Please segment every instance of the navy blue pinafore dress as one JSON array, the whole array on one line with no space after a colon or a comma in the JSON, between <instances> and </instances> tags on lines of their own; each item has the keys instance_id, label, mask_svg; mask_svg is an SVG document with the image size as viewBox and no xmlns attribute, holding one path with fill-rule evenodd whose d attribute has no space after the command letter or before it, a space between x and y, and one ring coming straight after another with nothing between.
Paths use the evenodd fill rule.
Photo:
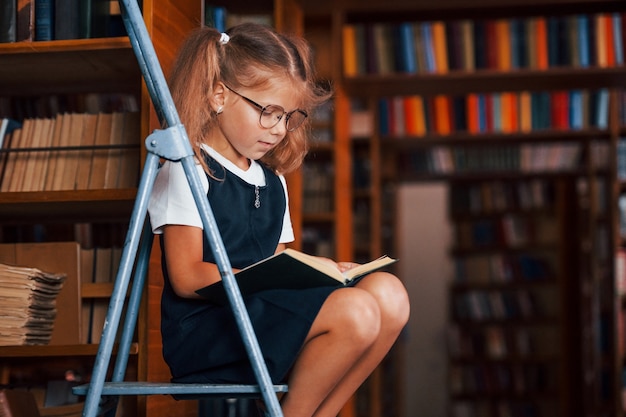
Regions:
<instances>
[{"instance_id":1,"label":"navy blue pinafore dress","mask_svg":"<svg viewBox=\"0 0 626 417\"><path fill-rule=\"evenodd\" d=\"M164 279L161 308L162 316L163 357L170 368L173 382L251 383L256 381L241 338L237 330L233 315L228 306L216 306L205 300L187 299L176 296L170 284L164 256L162 260ZM281 181L274 173L263 166L267 185L258 187L248 183L224 168L207 155L206 161L217 180L209 176L209 190L207 195L232 266L236 268L243 268L273 254L278 243L286 206L284 191ZM272 290L259 293L244 299L254 329L271 378L274 383L284 382L301 348L312 323L333 288L316 288L309 290ZM204 248L204 261L215 263L209 244L205 237Z\"/></svg>"}]
</instances>

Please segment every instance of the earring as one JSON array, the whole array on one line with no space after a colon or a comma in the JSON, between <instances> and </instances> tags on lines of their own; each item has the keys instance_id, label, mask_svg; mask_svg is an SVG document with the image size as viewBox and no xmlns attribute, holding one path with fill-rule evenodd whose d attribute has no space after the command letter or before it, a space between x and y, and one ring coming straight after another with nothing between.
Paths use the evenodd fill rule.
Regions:
<instances>
[{"instance_id":1,"label":"earring","mask_svg":"<svg viewBox=\"0 0 626 417\"><path fill-rule=\"evenodd\" d=\"M223 111L223 106L219 106L216 111L216 114L221 114Z\"/></svg>"}]
</instances>

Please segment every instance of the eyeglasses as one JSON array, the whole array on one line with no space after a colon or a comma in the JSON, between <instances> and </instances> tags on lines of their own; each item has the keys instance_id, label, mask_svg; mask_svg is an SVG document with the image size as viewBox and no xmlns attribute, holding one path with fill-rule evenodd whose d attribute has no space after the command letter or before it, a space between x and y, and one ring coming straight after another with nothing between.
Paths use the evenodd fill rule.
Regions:
<instances>
[{"instance_id":1,"label":"eyeglasses","mask_svg":"<svg viewBox=\"0 0 626 417\"><path fill-rule=\"evenodd\" d=\"M227 89L239 96L255 107L260 110L259 122L262 127L268 129L276 126L285 116L286 130L290 132L298 128L305 120L308 116L307 112L300 109L296 109L287 113L282 106L276 105L271 105L263 106L237 92L225 84L224 84Z\"/></svg>"}]
</instances>

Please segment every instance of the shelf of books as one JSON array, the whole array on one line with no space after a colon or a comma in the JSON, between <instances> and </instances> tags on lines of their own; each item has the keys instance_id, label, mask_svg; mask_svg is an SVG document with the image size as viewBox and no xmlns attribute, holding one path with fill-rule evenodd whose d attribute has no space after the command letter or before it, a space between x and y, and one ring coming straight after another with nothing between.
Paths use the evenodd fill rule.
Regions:
<instances>
[{"instance_id":1,"label":"shelf of books","mask_svg":"<svg viewBox=\"0 0 626 417\"><path fill-rule=\"evenodd\" d=\"M479 1L469 4L451 1L438 4L395 2L384 8L372 2L347 2L333 14L334 37L342 51L337 88L352 103L351 116L356 129L367 127L366 131L352 135L355 229L364 234L357 241L378 239L377 249L393 247L386 242L385 202L393 200L393 184L406 181L443 181L450 182L451 217L458 230L457 246L450 255L458 264L456 280L450 291L451 315L450 390L452 415L582 415L614 415L622 410L613 399L621 388L621 373L616 370L613 268L611 260L612 210L608 198L615 182L610 158L624 121L619 97L626 84L623 74L626 33L626 4L618 1L561 1L525 2L510 0L500 2ZM473 269L469 282L463 268Z\"/></svg>"},{"instance_id":2,"label":"shelf of books","mask_svg":"<svg viewBox=\"0 0 626 417\"><path fill-rule=\"evenodd\" d=\"M143 151L141 138L160 125L142 81L140 69L129 39L125 34L118 1L68 2L17 0L2 3L0 24L0 149L0 262L68 274L57 300L55 325L49 344L35 345L3 340L0 344L0 363L3 388L36 388L51 391L46 383L64 381L66 385L60 396L70 393L69 378L88 380L94 359L137 189ZM176 2L143 0L142 13L160 62L165 71L180 38L199 23L200 5L195 2ZM147 324L140 321L129 365L128 378L146 380L156 371L160 352L151 357L147 347ZM124 402L122 415L148 415L150 400ZM47 408L43 399L39 406L42 415L77 415L80 409ZM168 413L167 401L160 401L161 411ZM59 401L77 402L78 398L63 398ZM167 34L153 30L156 25Z\"/></svg>"},{"instance_id":3,"label":"shelf of books","mask_svg":"<svg viewBox=\"0 0 626 417\"><path fill-rule=\"evenodd\" d=\"M574 278L562 260L575 258L576 252L567 242L569 233L576 233L572 225L575 219L560 214L571 197L573 188L568 178L496 180L495 179L452 181L450 188L450 215L455 232L455 246L450 253L455 263L455 274L450 291L450 326L448 330L450 397L450 415L458 416L485 413L489 415L521 414L531 416L568 415L569 394L572 390L576 352L567 347L573 345L572 324L569 316L574 311L568 303L568 289ZM498 414L490 414L491 410L498 410Z\"/></svg>"},{"instance_id":4,"label":"shelf of books","mask_svg":"<svg viewBox=\"0 0 626 417\"><path fill-rule=\"evenodd\" d=\"M609 205L615 210L608 210L609 213L615 213L611 219L613 227L614 235L613 241L615 253L614 259L615 263L614 282L616 311L617 311L615 327L617 356L615 366L618 371L617 393L616 397L617 407L622 411L622 415L626 414L626 322L625 318L626 312L626 128L626 93L622 92L616 96L617 105L616 110L617 127L615 127L616 133L615 157L612 162L614 162L616 183L613 189L613 199Z\"/></svg>"}]
</instances>

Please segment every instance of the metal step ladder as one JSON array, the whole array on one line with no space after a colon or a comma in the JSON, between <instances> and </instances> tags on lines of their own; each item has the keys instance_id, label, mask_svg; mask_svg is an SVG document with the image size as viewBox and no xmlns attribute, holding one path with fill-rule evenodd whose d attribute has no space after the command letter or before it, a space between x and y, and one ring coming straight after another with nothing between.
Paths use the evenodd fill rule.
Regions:
<instances>
[{"instance_id":1,"label":"metal step ladder","mask_svg":"<svg viewBox=\"0 0 626 417\"><path fill-rule=\"evenodd\" d=\"M95 417L104 413L114 417L119 396L171 395L179 399L217 398L263 398L270 417L283 417L276 393L287 392L287 385L274 385L270 378L247 312L233 274L232 269L208 201L203 193L199 175L195 168L194 154L185 130L181 123L136 0L119 0L123 20L150 96L164 128L149 135L145 141L147 155L130 221L116 278L90 383L74 387L73 393L86 397L82 417ZM158 170L160 158L181 162L184 169L203 223L205 235L210 243L240 332L258 384L252 385L159 383L139 381L135 382L124 381L131 343L137 320L140 303L147 272L153 237L147 221L147 206ZM111 361L112 353L119 329L121 333L115 362L110 381L105 380ZM123 310L127 310L123 326L119 327Z\"/></svg>"}]
</instances>

